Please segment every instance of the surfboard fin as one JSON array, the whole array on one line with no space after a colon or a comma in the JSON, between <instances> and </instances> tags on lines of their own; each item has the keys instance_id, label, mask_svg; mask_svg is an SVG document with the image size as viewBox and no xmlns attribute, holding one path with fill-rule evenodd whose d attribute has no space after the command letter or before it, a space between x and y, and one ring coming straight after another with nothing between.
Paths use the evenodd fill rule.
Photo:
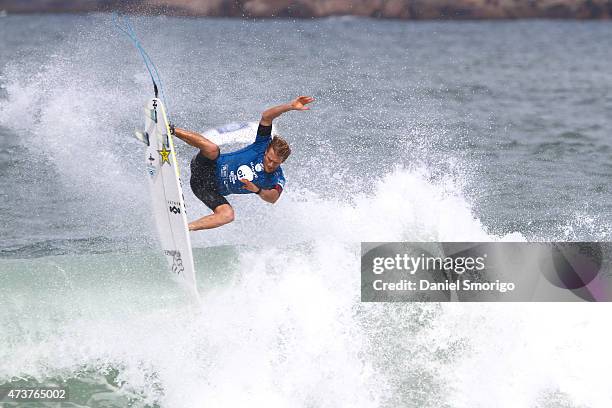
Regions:
<instances>
[{"instance_id":1,"label":"surfboard fin","mask_svg":"<svg viewBox=\"0 0 612 408\"><path fill-rule=\"evenodd\" d=\"M139 140L148 146L150 145L149 138L149 136L147 132L141 132L137 130L134 131L134 136Z\"/></svg>"},{"instance_id":2,"label":"surfboard fin","mask_svg":"<svg viewBox=\"0 0 612 408\"><path fill-rule=\"evenodd\" d=\"M157 123L157 111L154 109L145 108L145 113L153 122Z\"/></svg>"}]
</instances>

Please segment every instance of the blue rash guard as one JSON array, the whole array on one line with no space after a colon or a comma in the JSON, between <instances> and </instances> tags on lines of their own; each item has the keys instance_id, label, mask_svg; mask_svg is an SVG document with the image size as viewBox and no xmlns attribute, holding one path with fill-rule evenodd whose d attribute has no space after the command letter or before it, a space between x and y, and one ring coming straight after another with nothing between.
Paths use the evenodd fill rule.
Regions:
<instances>
[{"instance_id":1,"label":"blue rash guard","mask_svg":"<svg viewBox=\"0 0 612 408\"><path fill-rule=\"evenodd\" d=\"M276 189L279 193L283 190L285 183L283 172L280 166L272 173L266 173L264 170L263 161L265 152L272 139L271 134L272 126L264 126L260 125L254 143L236 151L228 153L222 154L217 158L216 163L215 176L217 189L220 194L224 196L231 194L248 194L252 192L244 188L244 184L239 179L246 179L263 189Z\"/></svg>"}]
</instances>

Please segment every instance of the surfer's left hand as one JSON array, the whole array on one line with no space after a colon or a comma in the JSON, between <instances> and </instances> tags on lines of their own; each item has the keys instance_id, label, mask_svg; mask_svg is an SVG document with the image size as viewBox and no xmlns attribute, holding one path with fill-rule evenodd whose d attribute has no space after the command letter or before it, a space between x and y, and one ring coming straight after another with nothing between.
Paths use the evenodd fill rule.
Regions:
<instances>
[{"instance_id":1,"label":"surfer's left hand","mask_svg":"<svg viewBox=\"0 0 612 408\"><path fill-rule=\"evenodd\" d=\"M243 188L255 193L259 191L259 187L247 179L240 179L240 181L245 185L241 188Z\"/></svg>"},{"instance_id":2,"label":"surfer's left hand","mask_svg":"<svg viewBox=\"0 0 612 408\"><path fill-rule=\"evenodd\" d=\"M309 110L309 107L305 106L306 105L314 101L314 98L309 96L299 96L299 97L292 101L291 104L292 109L297 110Z\"/></svg>"}]
</instances>

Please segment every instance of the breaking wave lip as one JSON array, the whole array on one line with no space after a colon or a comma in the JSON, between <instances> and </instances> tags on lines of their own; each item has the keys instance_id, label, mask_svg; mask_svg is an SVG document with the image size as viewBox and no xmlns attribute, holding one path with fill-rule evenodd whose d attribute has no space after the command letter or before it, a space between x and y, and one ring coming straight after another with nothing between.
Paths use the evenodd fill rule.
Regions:
<instances>
[{"instance_id":1,"label":"breaking wave lip","mask_svg":"<svg viewBox=\"0 0 612 408\"><path fill-rule=\"evenodd\" d=\"M14 329L4 334L11 356L0 371L0 377L5 383L16 374L40 383L60 377L74 381L85 378L92 382L89 399L82 403L94 405L101 388L109 400L122 401L129 394L144 406L189 407L198 405L239 406L255 401L275 407L318 405L324 407L348 406L369 407L407 403L418 392L424 407L446 400L442 389L450 380L443 372L450 372L453 350L463 350L468 340L446 335L438 328L440 305L403 305L399 308L359 304L359 241L482 240L500 239L489 235L451 180L432 181L425 171L397 168L377 180L373 192L354 195L349 201L325 198L307 190L287 191L277 206L254 206L250 200L236 200L237 213L250 211L252 215L225 228L194 236L194 246L209 246L220 241L234 249L213 263L200 264L198 280L208 285L200 310L194 311L180 301L179 291L164 295L160 270L155 273L156 284L137 285L143 271L130 275L130 266L111 271L91 271L93 286L84 293L72 291L72 286L56 288L57 294L35 300L47 306L12 304L4 311ZM53 259L55 272L76 288L84 288L83 279L90 279L86 264L107 265L93 254L71 266L70 257ZM72 240L47 243L52 245L87 246L92 241ZM422 379L412 387L396 381L403 376ZM50 325L40 324L42 315L57 323ZM17 327L10 316L22 316ZM110 243L103 237L98 239L100 244ZM35 309L25 314L23 307Z\"/></svg>"},{"instance_id":2,"label":"breaking wave lip","mask_svg":"<svg viewBox=\"0 0 612 408\"><path fill-rule=\"evenodd\" d=\"M221 241L232 248L229 254L220 254L215 262L200 263L198 280L207 284L200 309L195 310L181 301L179 290L165 296L161 270L155 272L155 283L137 284L145 271L132 272L119 261L104 262L106 255L82 257L72 266L72 257L50 257L55 273L69 283L36 300L40 305L12 303L5 311L5 318L13 328L3 336L11 355L0 370L0 380L7 383L16 373L30 381L49 382L59 378L89 382L87 405L104 398L120 405L128 396L143 406L182 407L210 405L235 407L254 402L276 407L317 405L323 407L354 406L363 408L406 404L418 394L423 406L434 406L447 399L443 390L455 363L450 356L467 348L469 338L450 335L439 327L441 306L416 304L390 308L386 305L359 304L359 241L480 240L500 239L488 234L450 179L433 182L426 172L398 167L380 178L371 194L357 194L347 201L324 198L308 190L288 191L277 207L255 207L247 200L237 200L237 211L255 212L238 224L197 236L202 246ZM421 379L412 386L396 379L407 377ZM93 286L84 293L78 292L93 275ZM89 263L114 270L87 271ZM78 240L53 244L58 245L88 245ZM47 316L54 324L41 323Z\"/></svg>"},{"instance_id":3,"label":"breaking wave lip","mask_svg":"<svg viewBox=\"0 0 612 408\"><path fill-rule=\"evenodd\" d=\"M194 246L206 246L213 242L223 242L230 245L247 245L257 236L257 242L276 244L307 242L315 240L330 239L341 242L380 241L457 241L526 240L518 232L501 237L492 236L473 214L469 204L455 189L451 183L435 184L420 172L397 168L377 181L373 194L360 193L353 196L349 200L324 198L306 189L295 191L287 190L274 208L260 206L243 198L236 198L234 204L238 217L236 221L219 230L193 235L192 242ZM238 218L242 213L249 213L248 217L242 219ZM189 208L195 208L189 201Z\"/></svg>"}]
</instances>

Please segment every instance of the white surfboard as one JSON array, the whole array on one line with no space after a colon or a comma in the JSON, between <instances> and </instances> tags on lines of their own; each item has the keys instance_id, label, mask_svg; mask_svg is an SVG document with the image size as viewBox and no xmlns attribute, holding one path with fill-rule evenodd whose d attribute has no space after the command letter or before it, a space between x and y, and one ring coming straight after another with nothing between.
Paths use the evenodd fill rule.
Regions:
<instances>
[{"instance_id":1,"label":"white surfboard","mask_svg":"<svg viewBox=\"0 0 612 408\"><path fill-rule=\"evenodd\" d=\"M206 138L218 145L223 145L239 143L244 143L249 144L254 142L259 124L258 122L235 122L207 130L202 133ZM273 123L272 134L276 134L276 125Z\"/></svg>"},{"instance_id":2,"label":"white surfboard","mask_svg":"<svg viewBox=\"0 0 612 408\"><path fill-rule=\"evenodd\" d=\"M174 278L188 290L194 297L199 298L197 289L192 251L186 216L185 205L181 184L179 168L177 163L175 150L165 109L161 100L153 97L147 104L145 108L145 132L136 132L136 137L146 144L145 157L147 176L150 182L150 187L154 219L156 225L163 254L167 261Z\"/></svg>"}]
</instances>

